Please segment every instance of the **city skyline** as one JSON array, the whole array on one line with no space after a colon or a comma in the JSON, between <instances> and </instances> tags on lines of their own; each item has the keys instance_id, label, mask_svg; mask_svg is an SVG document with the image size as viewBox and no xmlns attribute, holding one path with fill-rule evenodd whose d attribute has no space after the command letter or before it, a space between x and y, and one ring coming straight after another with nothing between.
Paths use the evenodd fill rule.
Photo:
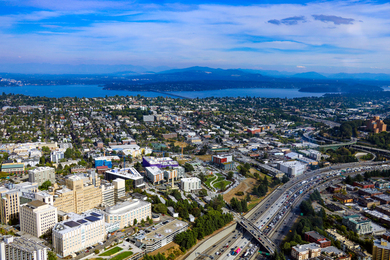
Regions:
<instances>
[{"instance_id":1,"label":"city skyline","mask_svg":"<svg viewBox=\"0 0 390 260\"><path fill-rule=\"evenodd\" d=\"M251 1L161 1L80 1L74 0L65 2L37 1L0 1L0 53L2 57L0 64L0 72L16 72L18 67L22 68L20 73L24 73L26 63L38 68L53 64L58 66L101 65L133 65L156 71L171 68L181 68L193 66L207 66L217 68L241 68L303 72L314 71L326 73L352 72L390 73L390 65L386 62L389 55L389 4L383 1L333 1L329 2L313 1L266 1L259 5Z\"/></svg>"}]
</instances>

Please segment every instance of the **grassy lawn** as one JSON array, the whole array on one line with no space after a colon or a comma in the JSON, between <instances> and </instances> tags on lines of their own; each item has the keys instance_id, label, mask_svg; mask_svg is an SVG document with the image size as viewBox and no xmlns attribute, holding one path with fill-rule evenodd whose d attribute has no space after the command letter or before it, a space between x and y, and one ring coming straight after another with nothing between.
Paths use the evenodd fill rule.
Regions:
<instances>
[{"instance_id":1,"label":"grassy lawn","mask_svg":"<svg viewBox=\"0 0 390 260\"><path fill-rule=\"evenodd\" d=\"M211 161L211 155L196 155L196 157L203 161Z\"/></svg>"},{"instance_id":2,"label":"grassy lawn","mask_svg":"<svg viewBox=\"0 0 390 260\"><path fill-rule=\"evenodd\" d=\"M100 256L110 256L114 254L123 250L121 247L115 247L99 255Z\"/></svg>"},{"instance_id":3,"label":"grassy lawn","mask_svg":"<svg viewBox=\"0 0 390 260\"><path fill-rule=\"evenodd\" d=\"M216 176L212 175L211 176L207 176L207 179L204 183L206 186L213 190L214 190L210 185L211 182L216 179Z\"/></svg>"},{"instance_id":4,"label":"grassy lawn","mask_svg":"<svg viewBox=\"0 0 390 260\"><path fill-rule=\"evenodd\" d=\"M110 259L113 260L121 260L126 258L132 255L134 253L130 251L126 251L124 252L119 254L112 258Z\"/></svg>"},{"instance_id":5,"label":"grassy lawn","mask_svg":"<svg viewBox=\"0 0 390 260\"><path fill-rule=\"evenodd\" d=\"M225 184L225 188L229 185L230 185L231 182L226 180L221 180L223 181L220 181L214 184L214 187L219 188L217 189L221 189L222 185L223 182Z\"/></svg>"}]
</instances>

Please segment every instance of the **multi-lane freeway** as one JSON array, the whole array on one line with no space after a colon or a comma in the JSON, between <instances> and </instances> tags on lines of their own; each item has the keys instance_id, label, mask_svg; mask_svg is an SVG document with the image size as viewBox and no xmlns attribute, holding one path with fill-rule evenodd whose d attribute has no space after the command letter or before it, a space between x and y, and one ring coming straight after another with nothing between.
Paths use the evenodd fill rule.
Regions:
<instances>
[{"instance_id":1,"label":"multi-lane freeway","mask_svg":"<svg viewBox=\"0 0 390 260\"><path fill-rule=\"evenodd\" d=\"M291 226L296 216L295 206L307 196L309 191L326 181L339 177L341 170L343 170L343 174L348 174L372 170L375 168L382 168L382 162L363 162L359 163L354 163L342 164L329 167L306 173L291 180L285 184L277 188L260 203L243 217L235 214L239 228L238 232L243 235L232 235L227 238L229 242L228 248L238 247L245 245L247 246L241 249L241 253L235 255L229 254L232 251L222 248L226 240L220 240L216 249L209 248L210 252L214 254L213 259L233 259L244 255L244 250L249 252L249 246L255 243L260 244L260 250L272 253L276 247L275 241L280 241L281 237L284 233L276 233L276 229L281 230L285 230ZM201 258L205 259L209 256L200 256Z\"/></svg>"}]
</instances>

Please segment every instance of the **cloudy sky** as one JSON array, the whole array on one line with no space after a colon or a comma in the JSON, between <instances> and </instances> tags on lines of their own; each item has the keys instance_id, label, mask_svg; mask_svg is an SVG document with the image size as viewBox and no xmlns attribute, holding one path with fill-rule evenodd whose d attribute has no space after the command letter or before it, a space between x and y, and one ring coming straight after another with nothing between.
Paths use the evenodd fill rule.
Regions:
<instances>
[{"instance_id":1,"label":"cloudy sky","mask_svg":"<svg viewBox=\"0 0 390 260\"><path fill-rule=\"evenodd\" d=\"M223 0L176 0L161 1L143 0L139 1L107 0L0 0L0 65L31 64L68 64L72 65L89 64L116 65L129 64L151 68L162 66L174 68L180 68L192 66L206 66L224 68L272 69L291 71L346 72L379 72L390 73L390 4L383 1L307 1L277 0L271 1Z\"/></svg>"}]
</instances>

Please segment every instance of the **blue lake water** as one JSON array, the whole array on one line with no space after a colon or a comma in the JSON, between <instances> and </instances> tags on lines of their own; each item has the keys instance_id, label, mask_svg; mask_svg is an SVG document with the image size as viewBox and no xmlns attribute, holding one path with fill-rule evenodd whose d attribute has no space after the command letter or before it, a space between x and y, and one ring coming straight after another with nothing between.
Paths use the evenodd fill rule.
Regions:
<instances>
[{"instance_id":1,"label":"blue lake water","mask_svg":"<svg viewBox=\"0 0 390 260\"><path fill-rule=\"evenodd\" d=\"M147 97L169 96L168 92L163 94L162 93L143 91L138 92L134 91L110 90L104 90L103 88L96 85L59 85L55 86L34 86L12 87L0 87L0 92L26 95L33 96L58 97L85 97L89 98L94 97L100 97L120 95L121 96L134 96L139 95ZM278 98L287 98L310 97L314 96L317 97L324 95L326 93L311 93L299 92L298 89L287 89L265 88L259 89L228 89L204 91L193 91L171 92L170 93L190 98L223 97L244 97L248 96L253 97Z\"/></svg>"}]
</instances>

